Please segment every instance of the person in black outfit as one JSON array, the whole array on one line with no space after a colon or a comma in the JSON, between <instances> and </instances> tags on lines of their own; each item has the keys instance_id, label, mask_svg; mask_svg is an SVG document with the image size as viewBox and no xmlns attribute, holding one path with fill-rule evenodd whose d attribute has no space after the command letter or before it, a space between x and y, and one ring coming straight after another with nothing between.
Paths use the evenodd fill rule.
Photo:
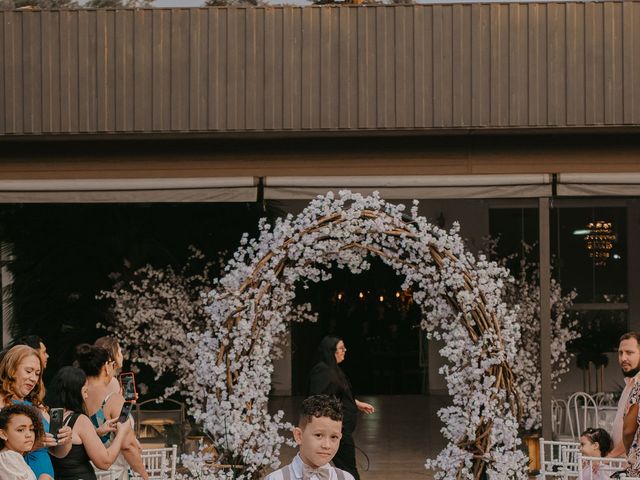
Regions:
<instances>
[{"instance_id":1,"label":"person in black outfit","mask_svg":"<svg viewBox=\"0 0 640 480\"><path fill-rule=\"evenodd\" d=\"M105 447L86 413L87 383L85 372L75 367L68 366L62 368L54 377L51 382L45 398L49 406L64 408L64 423L72 429L72 447L66 457L59 458L52 457L56 480L96 480L96 475L90 460L99 469L107 470L116 459L120 451L123 440L131 430L130 422L117 423L117 432L109 447Z\"/></svg>"},{"instance_id":2,"label":"person in black outfit","mask_svg":"<svg viewBox=\"0 0 640 480\"><path fill-rule=\"evenodd\" d=\"M309 395L325 394L335 396L343 405L342 437L338 451L333 459L334 466L352 474L356 480L360 479L356 466L355 453L355 444L352 436L356 426L359 411L369 414L375 411L374 407L367 403L356 400L352 392L351 384L339 365L345 359L346 349L343 339L331 336L325 336L318 346L319 361L312 369L309 376Z\"/></svg>"}]
</instances>

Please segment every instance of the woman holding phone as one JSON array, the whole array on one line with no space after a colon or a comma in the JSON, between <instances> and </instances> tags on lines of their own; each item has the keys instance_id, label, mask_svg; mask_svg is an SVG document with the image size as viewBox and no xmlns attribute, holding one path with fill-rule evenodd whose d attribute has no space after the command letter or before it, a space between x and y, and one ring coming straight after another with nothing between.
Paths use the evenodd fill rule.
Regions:
<instances>
[{"instance_id":1,"label":"woman holding phone","mask_svg":"<svg viewBox=\"0 0 640 480\"><path fill-rule=\"evenodd\" d=\"M72 431L72 445L68 454L63 458L53 458L53 464L57 480L96 480L96 475L90 461L98 468L104 470L109 469L117 457L127 436L131 433L130 422L116 423L114 436L108 448L103 444L94 427L87 415L86 402L88 395L88 388L87 377L83 371L75 367L63 367L53 378L46 396L46 400L49 404L58 406L64 409L64 422Z\"/></svg>"},{"instance_id":2,"label":"woman holding phone","mask_svg":"<svg viewBox=\"0 0 640 480\"><path fill-rule=\"evenodd\" d=\"M83 344L76 347L76 362L78 367L83 370L87 377L87 397L86 401L87 411L103 443L108 447L112 441L115 425L125 403L125 399L119 391L112 391L110 385L117 367L117 363L105 349L94 345ZM144 480L148 480L148 474L144 466L141 455L141 450L132 429L130 430L122 445L122 456L114 463L112 470L119 477L126 477L129 466Z\"/></svg>"},{"instance_id":3,"label":"woman holding phone","mask_svg":"<svg viewBox=\"0 0 640 480\"><path fill-rule=\"evenodd\" d=\"M27 453L25 460L38 480L50 480L54 478L54 472L49 453L58 457L66 455L71 447L71 428L63 427L57 432L49 432L49 413L43 402L44 392L44 386L42 380L42 364L41 359L37 351L27 345L17 345L7 351L0 362L0 408L14 404L26 405L35 407L40 414L45 433L44 437L35 443L33 450Z\"/></svg>"},{"instance_id":4,"label":"woman holding phone","mask_svg":"<svg viewBox=\"0 0 640 480\"><path fill-rule=\"evenodd\" d=\"M109 392L117 392L124 393L118 380L118 374L122 371L124 359L121 348L118 342L114 337L108 336L104 336L97 339L94 343L95 346L103 348L106 350L110 357L115 363L115 367L112 380L110 382L108 389Z\"/></svg>"}]
</instances>

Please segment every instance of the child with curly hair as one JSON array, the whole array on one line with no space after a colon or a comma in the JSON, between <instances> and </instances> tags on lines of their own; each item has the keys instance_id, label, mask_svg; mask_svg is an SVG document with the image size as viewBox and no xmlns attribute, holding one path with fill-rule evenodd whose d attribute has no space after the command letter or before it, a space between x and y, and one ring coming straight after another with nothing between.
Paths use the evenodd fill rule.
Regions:
<instances>
[{"instance_id":1,"label":"child with curly hair","mask_svg":"<svg viewBox=\"0 0 640 480\"><path fill-rule=\"evenodd\" d=\"M0 410L0 478L4 478L16 480L36 480L35 474L25 461L24 456L27 452L31 451L36 441L44 438L44 429L38 412L32 407L15 403Z\"/></svg>"}]
</instances>

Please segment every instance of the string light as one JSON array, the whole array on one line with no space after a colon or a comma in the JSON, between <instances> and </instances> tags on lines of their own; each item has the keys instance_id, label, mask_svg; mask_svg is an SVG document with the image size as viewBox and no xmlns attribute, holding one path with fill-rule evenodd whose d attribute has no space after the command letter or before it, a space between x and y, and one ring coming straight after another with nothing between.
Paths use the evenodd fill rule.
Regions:
<instances>
[{"instance_id":1,"label":"string light","mask_svg":"<svg viewBox=\"0 0 640 480\"><path fill-rule=\"evenodd\" d=\"M343 295L340 291L337 296L338 300L342 300L343 296Z\"/></svg>"},{"instance_id":2,"label":"string light","mask_svg":"<svg viewBox=\"0 0 640 480\"><path fill-rule=\"evenodd\" d=\"M384 302L384 296L382 295L379 296L379 301L382 302Z\"/></svg>"},{"instance_id":3,"label":"string light","mask_svg":"<svg viewBox=\"0 0 640 480\"><path fill-rule=\"evenodd\" d=\"M363 292L359 292L358 296L361 300L362 299L364 298L364 294Z\"/></svg>"}]
</instances>

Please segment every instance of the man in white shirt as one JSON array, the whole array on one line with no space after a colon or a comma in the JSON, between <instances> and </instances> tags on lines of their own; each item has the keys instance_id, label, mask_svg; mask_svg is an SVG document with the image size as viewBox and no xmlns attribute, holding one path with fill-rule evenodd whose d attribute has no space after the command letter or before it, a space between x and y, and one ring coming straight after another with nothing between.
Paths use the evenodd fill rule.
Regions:
<instances>
[{"instance_id":1,"label":"man in white shirt","mask_svg":"<svg viewBox=\"0 0 640 480\"><path fill-rule=\"evenodd\" d=\"M621 336L618 351L618 361L625 379L625 385L619 401L616 416L613 423L611 435L613 440L613 450L607 455L610 457L626 457L626 452L623 440L624 419L628 414L637 419L638 409L638 404L629 405L629 395L633 386L634 378L640 371L640 333L634 332L629 332ZM632 432L624 432L627 435L633 435L637 426L637 422L626 422L635 430Z\"/></svg>"}]
</instances>

